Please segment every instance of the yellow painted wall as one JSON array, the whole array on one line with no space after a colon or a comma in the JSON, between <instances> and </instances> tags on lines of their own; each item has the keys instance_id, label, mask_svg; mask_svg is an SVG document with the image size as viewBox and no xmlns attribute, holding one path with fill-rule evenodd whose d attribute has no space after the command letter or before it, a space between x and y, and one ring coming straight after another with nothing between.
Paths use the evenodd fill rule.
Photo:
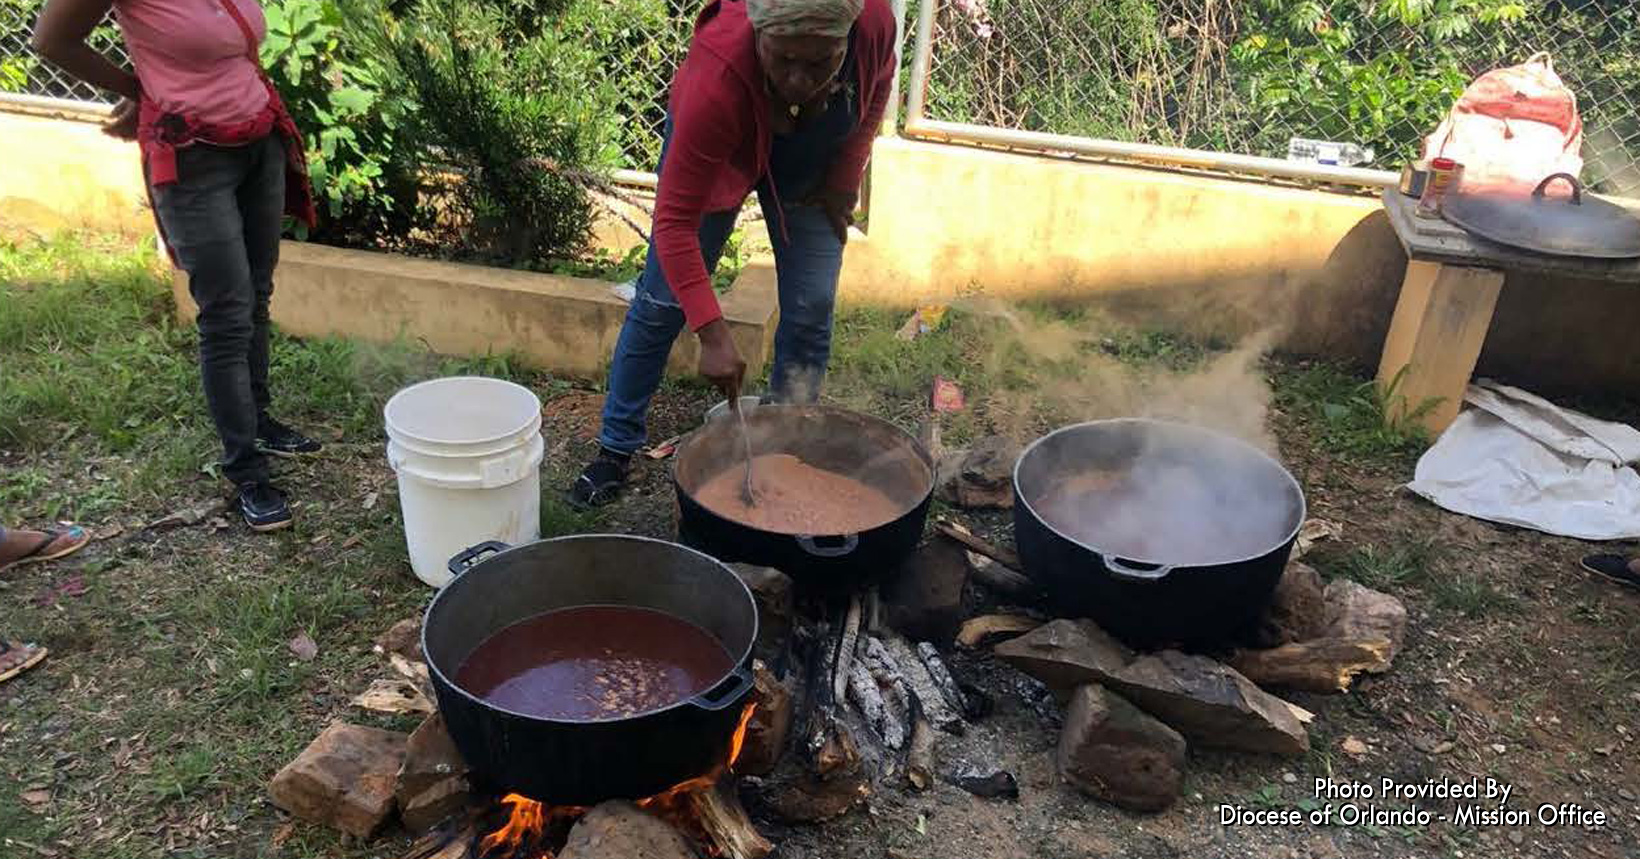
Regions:
<instances>
[{"instance_id":1,"label":"yellow painted wall","mask_svg":"<svg viewBox=\"0 0 1640 859\"><path fill-rule=\"evenodd\" d=\"M1376 199L1122 165L1111 165L887 138L874 151L867 238L850 244L841 288L843 301L906 307L968 295L1099 304L1121 319L1200 334L1235 337L1268 327L1279 330L1283 347L1376 367L1407 261ZM1534 277L1510 276L1478 370L1547 390L1640 390L1640 339L1617 333L1640 324L1640 289Z\"/></svg>"},{"instance_id":2,"label":"yellow painted wall","mask_svg":"<svg viewBox=\"0 0 1640 859\"><path fill-rule=\"evenodd\" d=\"M64 230L88 230L122 233L136 238L155 235L143 183L139 155L136 144L110 139L93 121L73 121L0 109L0 234L17 231L47 234Z\"/></svg>"},{"instance_id":3,"label":"yellow painted wall","mask_svg":"<svg viewBox=\"0 0 1640 859\"><path fill-rule=\"evenodd\" d=\"M611 294L611 284L599 281L340 249L307 243L284 242L271 308L272 319L284 330L298 336L346 336L379 343L422 342L437 353L476 355L515 352L547 370L585 377L601 377L613 350L628 305ZM748 265L722 302L724 314L751 373L759 372L770 351L776 319L773 270L765 263ZM695 337L680 337L671 357L670 372L692 373L699 350ZM191 323L196 313L185 273L175 272L173 289L179 320Z\"/></svg>"},{"instance_id":4,"label":"yellow painted wall","mask_svg":"<svg viewBox=\"0 0 1640 859\"><path fill-rule=\"evenodd\" d=\"M842 301L904 307L964 295L1097 303L1123 319L1192 333L1233 337L1273 325L1283 330L1285 347L1375 367L1407 262L1375 199L1128 166L1108 165L886 138L877 143L872 167L869 227L849 244L841 290ZM1511 275L1507 281L1478 370L1544 391L1640 390L1640 339L1626 335L1640 320L1640 288ZM0 229L10 225L47 233L67 226L152 235L134 147L105 138L93 124L0 112L0 136L8 150L0 163ZM597 229L600 241L625 248L636 240L631 231L607 221ZM531 320L506 320L504 303L489 310L495 323L536 337ZM337 314L366 312L357 299L338 297ZM599 310L598 331L606 330L608 310Z\"/></svg>"}]
</instances>

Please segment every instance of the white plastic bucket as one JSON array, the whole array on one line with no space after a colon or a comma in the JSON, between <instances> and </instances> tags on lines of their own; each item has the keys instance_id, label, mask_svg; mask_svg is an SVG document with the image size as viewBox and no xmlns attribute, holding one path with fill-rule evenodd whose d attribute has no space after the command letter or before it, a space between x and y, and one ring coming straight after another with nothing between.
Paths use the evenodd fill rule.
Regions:
<instances>
[{"instance_id":1,"label":"white plastic bucket","mask_svg":"<svg viewBox=\"0 0 1640 859\"><path fill-rule=\"evenodd\" d=\"M544 454L540 400L528 389L506 381L480 377L448 377L415 384L396 393L384 407L388 459L397 476L408 552L416 577L437 588L451 580L448 560L466 548L491 540L517 545L540 538L540 468Z\"/></svg>"}]
</instances>

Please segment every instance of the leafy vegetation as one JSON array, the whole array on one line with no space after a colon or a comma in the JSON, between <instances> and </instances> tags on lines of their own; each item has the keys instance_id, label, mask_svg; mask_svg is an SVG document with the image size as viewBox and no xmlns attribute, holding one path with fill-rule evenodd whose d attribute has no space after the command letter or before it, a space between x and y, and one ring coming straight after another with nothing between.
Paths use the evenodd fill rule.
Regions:
<instances>
[{"instance_id":1,"label":"leafy vegetation","mask_svg":"<svg viewBox=\"0 0 1640 859\"><path fill-rule=\"evenodd\" d=\"M1383 389L1373 380L1364 380L1345 368L1326 362L1309 362L1283 371L1276 387L1278 405L1299 415L1315 426L1325 446L1337 454L1354 460L1408 462L1424 451L1431 441L1419 420L1437 405L1433 400L1412 404L1400 391L1400 377Z\"/></svg>"},{"instance_id":2,"label":"leafy vegetation","mask_svg":"<svg viewBox=\"0 0 1640 859\"><path fill-rule=\"evenodd\" d=\"M1413 154L1471 79L1494 67L1521 62L1535 50L1551 50L1557 68L1578 95L1589 135L1589 178L1598 188L1640 190L1632 144L1640 134L1634 99L1640 83L1640 8L1621 0L1255 0L1238 4L1205 4L1188 0L1079 0L1054 4L1036 0L966 0L945 5L929 96L930 110L939 118L1034 130L1284 157L1290 137L1316 137L1358 143L1375 151L1374 165L1393 169Z\"/></svg>"}]
</instances>

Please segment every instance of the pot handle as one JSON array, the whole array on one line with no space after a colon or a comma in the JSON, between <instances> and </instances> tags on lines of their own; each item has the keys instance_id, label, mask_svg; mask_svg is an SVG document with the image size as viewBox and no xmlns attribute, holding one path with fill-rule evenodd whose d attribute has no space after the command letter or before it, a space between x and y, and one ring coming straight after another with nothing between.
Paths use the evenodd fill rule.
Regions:
<instances>
[{"instance_id":1,"label":"pot handle","mask_svg":"<svg viewBox=\"0 0 1640 859\"><path fill-rule=\"evenodd\" d=\"M448 564L448 568L452 575L460 575L484 558L489 555L501 552L512 547L508 544L492 540L470 547L451 558Z\"/></svg>"},{"instance_id":2,"label":"pot handle","mask_svg":"<svg viewBox=\"0 0 1640 859\"><path fill-rule=\"evenodd\" d=\"M1166 577L1175 568L1171 565L1159 565L1152 567L1148 565L1144 568L1131 566L1126 562L1114 556L1105 556L1101 555L1100 559L1105 568L1115 576L1132 581L1143 582L1154 582Z\"/></svg>"},{"instance_id":3,"label":"pot handle","mask_svg":"<svg viewBox=\"0 0 1640 859\"><path fill-rule=\"evenodd\" d=\"M823 546L818 544L816 536L808 535L795 536L796 543L807 553L814 556L824 558L835 558L844 556L853 552L859 546L859 534L849 534L842 538L843 542L836 546Z\"/></svg>"},{"instance_id":4,"label":"pot handle","mask_svg":"<svg viewBox=\"0 0 1640 859\"><path fill-rule=\"evenodd\" d=\"M1572 187L1572 194L1571 201L1572 205L1582 205L1582 187L1577 177L1569 173L1562 172L1548 176L1537 186L1533 193L1533 197L1538 200L1544 199L1549 185L1558 179L1563 179Z\"/></svg>"},{"instance_id":5,"label":"pot handle","mask_svg":"<svg viewBox=\"0 0 1640 859\"><path fill-rule=\"evenodd\" d=\"M722 711L740 700L745 693L755 684L752 672L741 665L715 687L690 699L690 703L701 709L713 712Z\"/></svg>"}]
</instances>

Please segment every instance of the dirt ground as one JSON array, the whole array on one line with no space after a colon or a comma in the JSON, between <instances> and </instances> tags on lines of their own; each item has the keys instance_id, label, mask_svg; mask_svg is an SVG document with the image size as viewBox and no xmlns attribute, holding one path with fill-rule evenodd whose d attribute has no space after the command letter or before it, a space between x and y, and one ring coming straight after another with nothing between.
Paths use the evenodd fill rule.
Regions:
<instances>
[{"instance_id":1,"label":"dirt ground","mask_svg":"<svg viewBox=\"0 0 1640 859\"><path fill-rule=\"evenodd\" d=\"M1633 760L1640 723L1640 595L1585 575L1576 562L1591 546L1448 515L1396 488L1409 476L1409 459L1363 460L1331 453L1309 417L1278 411L1272 419L1283 457L1305 488L1313 515L1342 524L1344 538L1315 552L1316 565L1332 576L1408 546L1434 547L1426 568L1383 585L1408 603L1408 638L1391 674L1363 680L1349 695L1292 697L1316 714L1309 756L1287 760L1192 750L1183 802L1161 815L1133 815L1083 797L1060 781L1052 764L1058 714L1025 700L1017 674L979 653L957 653L953 668L992 696L996 711L944 749L947 769L994 763L1017 775L1018 801L981 800L944 783L923 794L886 789L849 817L812 828L764 823L780 857L954 859L1025 857L1640 856L1640 772ZM266 801L265 781L334 718L408 730L413 721L364 715L347 701L385 668L369 648L377 633L422 609L430 594L405 567L394 486L379 445L332 431L325 459L282 466L285 482L303 487L300 529L277 539L256 538L209 509L218 495L204 476L128 505L92 524L105 538L71 562L8 572L1 595L7 631L45 642L54 654L43 667L0 687L0 857L173 856L393 857L408 843L401 834L359 845L286 818ZM1317 778L1378 784L1444 778L1495 780L1513 787L1512 810L1573 803L1607 814L1603 827L1326 826L1221 826L1219 806L1273 809L1310 807ZM595 530L669 536L673 504L664 462L642 461L634 491L608 512L588 518L548 505L547 533ZM548 496L563 487L588 452L597 395L573 390L547 404ZM657 401L654 435L664 437L692 428L711 399L696 389L667 389ZM93 461L58 470L63 491L92 492L122 463ZM208 508L197 523L155 530L142 527L176 508L179 497ZM956 514L983 533L1009 543L1007 516ZM319 659L302 663L282 645L306 629L319 644ZM37 455L0 454L0 469L38 468ZM1346 738L1366 746L1361 756L1343 751Z\"/></svg>"}]
</instances>

